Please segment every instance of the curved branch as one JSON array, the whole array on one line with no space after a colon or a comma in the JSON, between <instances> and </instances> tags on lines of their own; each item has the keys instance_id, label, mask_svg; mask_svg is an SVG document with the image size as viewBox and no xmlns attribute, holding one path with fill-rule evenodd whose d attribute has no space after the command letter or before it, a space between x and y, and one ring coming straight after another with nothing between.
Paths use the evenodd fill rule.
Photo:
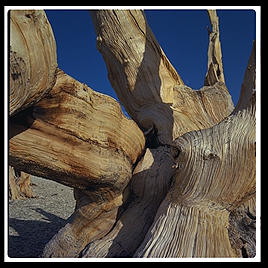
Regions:
<instances>
[{"instance_id":1,"label":"curved branch","mask_svg":"<svg viewBox=\"0 0 268 268\"><path fill-rule=\"evenodd\" d=\"M11 118L10 123L10 135L9 146L10 164L19 169L38 176L59 181L70 186L85 189L93 184L105 183L114 185L115 181L120 187L120 178L126 177L144 147L144 138L142 133L133 121L126 118L123 114L118 103L110 97L95 92L84 84L78 82L61 71L57 75L57 80L55 86L44 98L31 108Z\"/></svg>"},{"instance_id":2,"label":"curved branch","mask_svg":"<svg viewBox=\"0 0 268 268\"><path fill-rule=\"evenodd\" d=\"M97 248L99 256L117 256L133 255L139 257L182 257L237 256L229 240L227 228L229 213L255 194L255 167L253 162L255 151L255 112L254 95L247 93L255 81L253 68L245 77L244 93L235 111L229 116L233 109L232 101L223 81L218 78L211 84L196 92L184 85L180 77L167 59L152 33L141 11L102 10L91 12L97 33L97 45L106 62L110 80L118 95L128 112L146 134L148 149L134 171L130 197L134 197L134 202L127 203L122 213L117 210L123 203L123 192L131 178L133 167L143 150L145 144L144 135L135 123L124 116L118 103L110 97L95 92L88 87L60 71L56 73L56 85L38 102L40 95L25 106L19 105L25 109L10 118L10 164L28 173L54 180L75 188L76 209L65 227L60 230L46 246L43 257L64 257L91 256ZM134 213L137 221L140 225L136 228L133 219ZM220 62L212 60L214 68ZM158 205L164 199L154 219ZM165 198L173 177L171 189ZM213 25L213 14L210 19ZM147 231L153 220L151 228Z\"/></svg>"},{"instance_id":3,"label":"curved branch","mask_svg":"<svg viewBox=\"0 0 268 268\"><path fill-rule=\"evenodd\" d=\"M173 148L159 147L156 149L146 149L145 155L143 157L139 162L134 171L130 184L130 202L125 211L119 216L118 220L112 230L104 237L89 244L83 251L81 255L85 258L92 257L131 257L145 237L145 235L153 221L157 210L160 204L164 198L170 186L171 179L175 172L175 163L174 158L178 152L173 152Z\"/></svg>"},{"instance_id":4,"label":"curved branch","mask_svg":"<svg viewBox=\"0 0 268 268\"><path fill-rule=\"evenodd\" d=\"M209 127L217 123L232 112L233 108L233 104L230 96L224 84L220 81L211 87L205 87L197 92L184 85L182 80L170 63L154 36L146 20L144 13L140 10L95 10L91 12L97 36L97 46L103 57L107 67L109 79L120 100L129 114L147 135L155 135L155 141L159 144L167 144L172 145L175 138L189 131Z\"/></svg>"},{"instance_id":5,"label":"curved branch","mask_svg":"<svg viewBox=\"0 0 268 268\"><path fill-rule=\"evenodd\" d=\"M67 225L50 241L45 250L44 256L51 257L78 256L81 250L93 239L98 239L108 232L115 222L118 207L122 204L122 193L131 178L133 165L143 150L145 142L143 134L134 121L127 119L123 114L119 104L111 97L95 92L84 84L80 83L60 70L57 74L56 84L44 98L29 109L23 111L12 117L10 121L9 160L11 165L18 169L34 175L52 180L75 188L76 193L77 205L75 212L68 221Z\"/></svg>"},{"instance_id":6,"label":"curved branch","mask_svg":"<svg viewBox=\"0 0 268 268\"><path fill-rule=\"evenodd\" d=\"M237 250L232 248L228 232L229 214L246 201L253 197L256 191L255 138L256 127L255 122L255 101L254 97L255 79L254 63L255 47L253 47L249 62L254 68L247 68L241 92L241 103L231 115L216 125L210 128L186 133L175 141L180 152L173 186L159 208L154 221L143 242L133 256L140 257L233 257L238 256ZM191 167L199 167L194 169Z\"/></svg>"}]
</instances>

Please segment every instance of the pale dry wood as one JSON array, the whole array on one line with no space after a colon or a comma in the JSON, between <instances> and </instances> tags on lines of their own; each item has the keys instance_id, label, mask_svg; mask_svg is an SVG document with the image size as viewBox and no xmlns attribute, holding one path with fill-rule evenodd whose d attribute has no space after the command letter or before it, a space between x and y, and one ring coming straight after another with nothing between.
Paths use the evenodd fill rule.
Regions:
<instances>
[{"instance_id":1,"label":"pale dry wood","mask_svg":"<svg viewBox=\"0 0 268 268\"><path fill-rule=\"evenodd\" d=\"M19 190L17 186L15 177L13 168L10 165L9 167L9 198L12 200L20 199L21 197L20 192L19 194Z\"/></svg>"},{"instance_id":2,"label":"pale dry wood","mask_svg":"<svg viewBox=\"0 0 268 268\"><path fill-rule=\"evenodd\" d=\"M89 244L84 250L81 255L85 258L92 257L131 257L134 253L136 249L143 240L147 231L152 223L156 212L161 202L164 198L169 188L171 179L175 172L175 163L174 159L177 155L177 151L174 151L174 148L162 147L162 146L155 149L148 149L147 147L145 154L136 167L133 173L133 176L130 183L130 198L129 204L119 217L119 218L112 230L104 237Z\"/></svg>"},{"instance_id":3,"label":"pale dry wood","mask_svg":"<svg viewBox=\"0 0 268 268\"><path fill-rule=\"evenodd\" d=\"M9 159L11 164L17 168L37 176L53 180L72 187L76 188L77 207L75 211L64 228L60 230L46 246L43 257L77 257L82 249L91 241L101 237L108 232L115 222L118 206L122 204L122 192L128 183L132 175L132 167L143 150L145 142L144 135L134 122L123 115L120 105L112 98L96 92L59 70L57 74L56 84L44 98L32 107L14 116L10 122Z\"/></svg>"},{"instance_id":4,"label":"pale dry wood","mask_svg":"<svg viewBox=\"0 0 268 268\"><path fill-rule=\"evenodd\" d=\"M120 100L126 109L128 113L137 123L145 133L155 132L159 143L164 144L172 144L173 140L184 133L194 129L198 129L205 128L217 123L232 112L233 108L233 104L230 96L221 78L217 84L213 83L212 87L205 87L198 91L193 90L185 86L181 78L167 58L153 34L146 20L144 13L140 10L95 10L91 12L95 27L97 38L97 46L103 57L107 67L109 79Z\"/></svg>"},{"instance_id":5,"label":"pale dry wood","mask_svg":"<svg viewBox=\"0 0 268 268\"><path fill-rule=\"evenodd\" d=\"M178 159L178 168L176 172L173 186L159 208L154 221L143 242L133 256L138 257L238 257L237 251L232 248L228 233L229 213L255 195L256 186L255 181L255 145L256 141L255 134L256 129L255 122L255 84L244 81L240 99L243 106L238 107L231 115L218 124L208 129L188 132L180 137L175 141L180 151ZM246 70L245 79L250 78L249 81L255 81L255 71ZM254 45L248 65L255 66L255 47ZM199 167L194 169L191 167Z\"/></svg>"},{"instance_id":6,"label":"pale dry wood","mask_svg":"<svg viewBox=\"0 0 268 268\"><path fill-rule=\"evenodd\" d=\"M77 256L87 243L104 235L114 223L118 207L121 203L121 193L130 179L133 165L142 151L145 143L143 134L132 120L127 119L123 114L119 104L111 98L95 92L85 85L77 81L60 71L56 72L56 47L53 33L47 20L44 11L11 11L11 18L12 29L10 67L10 104L12 117L10 121L10 140L9 147L10 163L21 170L27 171L32 174L59 182L75 188L77 203L76 209L66 225L50 242L46 247L43 255L52 257Z\"/></svg>"},{"instance_id":7,"label":"pale dry wood","mask_svg":"<svg viewBox=\"0 0 268 268\"><path fill-rule=\"evenodd\" d=\"M157 207L165 195L169 187L170 181L174 172L175 162L175 157L170 154L165 163L165 171L161 172L159 158L154 156L150 169L145 165L141 168L143 162L150 159L148 151L137 167L140 168L140 172L134 174L132 181L132 195L138 198L131 201L130 205L119 219L112 231L101 239L90 243L82 253L82 257L106 257L131 256L143 238L151 223ZM191 130L207 128L213 126L231 113L233 109L232 100L223 82L219 82L211 86L207 86L198 91L195 91L185 85L173 82L173 98L172 103L167 103L155 101L147 106L144 105L141 112L143 119L148 118L148 123L153 117L155 121L154 126L149 126L145 131L147 138L147 146L152 146L152 142L148 142L149 135L157 135L158 141L154 141L153 146L158 146L162 143L170 144L175 138ZM114 61L115 56L118 60L118 65L121 64L120 58L127 48L122 47L131 41L131 44L136 42L136 46L148 46L149 51L151 43L147 44L147 39L151 40L151 32L147 30L147 34L145 38L135 39L134 35L128 38L119 31L126 31L124 23L126 17L134 16L130 11L100 11L96 12L92 12L92 16L97 20L97 43L107 65L110 79L123 80L122 76L130 80L133 73L124 68L115 74L115 68L110 67ZM163 69L160 71L154 65L150 66L150 61L146 59L146 54L141 59L142 63L132 62L126 62L134 69L139 69L144 60L146 68L139 70L143 75L140 77L136 74L140 91L144 95L144 89L147 89L147 85L143 84L144 87L142 92L142 83L144 76L153 81L160 81L162 73L168 71ZM117 94L125 94L122 98L126 97L130 89L131 95L126 105L134 105L133 102L141 100L141 102L143 97L130 88L119 86L115 82L116 89L121 91ZM144 35L144 25L146 22L144 16L141 11L135 11L135 23L132 27L138 32L141 31ZM109 27L118 29L117 35L126 39L117 45L118 40L111 34L112 37L106 37L107 33L110 33ZM103 21L107 16L110 20L110 26ZM139 189L140 193L137 197L134 189ZM159 188L166 189L159 195ZM153 44L160 47L155 39ZM154 202L149 198L154 195ZM129 30L128 35L133 34ZM130 51L130 53L136 53L136 51ZM137 119L139 126L141 121ZM138 27L140 22L142 27ZM135 222L132 221L135 216ZM118 53L122 50L122 54ZM156 170L159 174L156 175Z\"/></svg>"},{"instance_id":8,"label":"pale dry wood","mask_svg":"<svg viewBox=\"0 0 268 268\"><path fill-rule=\"evenodd\" d=\"M52 29L43 10L10 10L10 42L9 87L9 113L11 115L30 106L35 103L43 97L45 93L51 89L55 82L55 75L57 64L56 45Z\"/></svg>"},{"instance_id":9,"label":"pale dry wood","mask_svg":"<svg viewBox=\"0 0 268 268\"><path fill-rule=\"evenodd\" d=\"M164 156L162 150L177 150L173 147L167 147L158 147L159 155L155 152L153 158L149 156L149 150L145 155L136 168L139 172L134 171L133 178L131 182L131 194L136 197L131 202L127 209L119 219L112 231L101 239L90 243L82 253L82 257L105 257L132 256L137 247L141 242L151 223L157 208L159 204L164 197L168 190L171 179L174 173L175 166L174 162L176 157L170 153L166 159L165 168L162 173L161 167L165 164L160 164L163 159L158 155ZM154 102L154 104L142 107L142 114L143 118L150 118L154 117L155 124L146 130L147 140L147 146L158 146L162 143L171 143L175 138L191 130L211 127L230 114L233 109L232 100L223 82L219 82L212 86L207 86L198 91L195 91L181 83L173 82L173 98L172 105L161 102ZM117 57L120 66L120 58L128 47L122 47L131 41L132 46L136 41L136 46L148 46L149 51L151 43L147 44L147 40L154 38L148 29L145 38L135 39L135 38L142 27L142 35L145 35L144 30L145 18L141 11L135 11L134 15L129 11L99 11L96 13L92 11L92 15L97 21L97 43L102 54L106 62L110 79L115 79L119 80L124 76L130 79L133 73L129 72L126 68L115 74L113 73L115 68L111 67L115 57ZM135 66L136 62L127 62L132 69L139 69L144 60L146 68L138 71L143 74L141 78L137 75L140 92L144 93L145 84L142 92L142 78L147 77L152 81L159 81L172 66L167 67L167 69L158 70L155 65L150 65L150 61L146 59L146 55L143 55L142 62ZM131 26L138 32L129 38L120 33L126 31L125 24L125 17L131 18L135 16L135 24ZM117 45L118 40L114 37L106 37L110 27L118 29L117 35L126 39ZM130 89L132 99L128 99L128 105L132 105L137 100L142 100L142 96L138 94L136 96L136 91ZM128 89L118 86L118 90L123 94L127 95ZM108 17L112 26L104 23L105 17ZM150 163L150 159L153 161L150 168L143 163ZM154 135L158 136L157 138L153 137L154 141L148 141ZM139 189L139 195L136 194L134 189ZM160 47L155 39L153 44ZM139 53L139 51L130 51L129 53ZM128 31L127 35L132 35L132 31ZM122 48L122 54L118 53ZM152 202L151 196L155 197ZM161 135L166 138L161 139ZM146 29L150 27L147 24ZM112 56L108 53L114 53ZM135 216L135 222L132 221ZM140 22L142 26L138 26ZM162 90L166 90L163 86Z\"/></svg>"},{"instance_id":10,"label":"pale dry wood","mask_svg":"<svg viewBox=\"0 0 268 268\"><path fill-rule=\"evenodd\" d=\"M209 29L209 37L208 58L208 68L204 83L207 87L209 85L213 85L216 83L220 81L224 83L225 83L223 67L222 59L222 55L220 39L219 20L218 16L217 15L216 10L208 10L208 14L212 28L211 32Z\"/></svg>"},{"instance_id":11,"label":"pale dry wood","mask_svg":"<svg viewBox=\"0 0 268 268\"><path fill-rule=\"evenodd\" d=\"M65 227L60 230L45 247L43 257L106 257L129 256L142 257L207 257L238 256L238 250L231 241L232 236L228 231L229 213L241 205L254 194L254 164L252 160L255 136L254 107L254 98L248 91L252 83L246 82L237 109L228 117L234 107L223 80L217 79L197 92L186 86L168 60L155 38L147 23L143 12L138 10L96 10L91 12L97 35L97 45L106 62L109 78L119 98L129 113L146 135L148 148L132 174L133 166L142 152L145 144L144 135L134 122L123 116L119 104L110 97L97 93L60 71L57 74L56 84L38 103L12 117L10 129L10 160L13 165L32 174L54 180L75 188L76 208ZM253 68L243 81L256 81L252 77L254 66L253 57L251 61ZM209 49L210 58L217 57L216 52ZM212 60L214 69L219 63ZM166 197L172 179L173 185ZM210 17L213 26L215 16ZM215 43L208 46L212 49Z\"/></svg>"},{"instance_id":12,"label":"pale dry wood","mask_svg":"<svg viewBox=\"0 0 268 268\"><path fill-rule=\"evenodd\" d=\"M46 97L25 112L13 117L10 121L10 131L9 150L10 162L13 166L37 176L58 181L69 186L85 189L93 185L97 186L103 184L111 185L116 189L126 184L125 178L131 174L132 166L143 149L144 145L144 136L135 123L124 116L118 103L113 99L95 91L60 71L58 71L56 84Z\"/></svg>"},{"instance_id":13,"label":"pale dry wood","mask_svg":"<svg viewBox=\"0 0 268 268\"><path fill-rule=\"evenodd\" d=\"M110 200L101 200L93 201L91 196L81 191L76 189L74 190L76 202L77 200L75 211L67 221L67 223L46 245L41 256L42 258L61 257L79 257L81 252L87 244L104 236L110 231L116 220L118 208L122 203L122 195L120 194L112 199ZM100 191L99 189L99 195L105 195Z\"/></svg>"},{"instance_id":14,"label":"pale dry wood","mask_svg":"<svg viewBox=\"0 0 268 268\"><path fill-rule=\"evenodd\" d=\"M226 117L232 112L234 108L232 100L227 88L225 84L221 82L218 82L212 86L205 86L198 90L194 90L188 87L184 86L176 86L174 92L175 97L173 106L172 106L174 122L173 123L173 140L182 135L190 131L208 128L218 123Z\"/></svg>"},{"instance_id":15,"label":"pale dry wood","mask_svg":"<svg viewBox=\"0 0 268 268\"><path fill-rule=\"evenodd\" d=\"M35 197L35 196L32 190L31 183L31 175L21 171L15 170L13 167L9 166L9 198L12 200L22 199Z\"/></svg>"}]
</instances>

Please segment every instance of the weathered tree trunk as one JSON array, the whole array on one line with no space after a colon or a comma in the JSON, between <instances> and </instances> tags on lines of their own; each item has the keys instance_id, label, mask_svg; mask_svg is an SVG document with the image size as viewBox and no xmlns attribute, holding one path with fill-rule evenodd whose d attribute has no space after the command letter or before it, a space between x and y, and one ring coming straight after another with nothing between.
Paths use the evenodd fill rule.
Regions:
<instances>
[{"instance_id":1,"label":"weathered tree trunk","mask_svg":"<svg viewBox=\"0 0 268 268\"><path fill-rule=\"evenodd\" d=\"M185 85L182 79L168 60L147 23L144 13L139 10L95 10L91 12L97 35L97 44L106 64L110 81L120 100L133 120L127 119L114 99L94 91L87 86L75 80L60 70L55 71L53 66L48 68L54 75L54 84L49 86L31 87L31 94L16 106L16 114L11 113L10 124L9 154L10 164L20 170L74 187L76 209L65 225L44 248L43 257L229 257L253 256L255 250L254 229L250 220L245 225L246 216L254 221L255 176L255 46L252 52L246 72L238 105L234 109L230 94L225 86L220 43L218 18L215 11L208 11L213 30L209 33L208 67L204 88L193 90ZM10 96L10 102L20 94L15 91ZM243 225L252 228L248 233L243 231Z\"/></svg>"},{"instance_id":2,"label":"weathered tree trunk","mask_svg":"<svg viewBox=\"0 0 268 268\"><path fill-rule=\"evenodd\" d=\"M9 198L12 200L28 198L36 197L35 196L32 190L31 183L31 175L24 172L23 172L16 170L10 166L9 167Z\"/></svg>"},{"instance_id":3,"label":"weathered tree trunk","mask_svg":"<svg viewBox=\"0 0 268 268\"><path fill-rule=\"evenodd\" d=\"M186 86L169 61L158 43L146 21L144 13L138 10L103 10L91 12L96 31L97 39L97 46L103 57L107 67L110 81L120 100L126 109L128 113L146 133L155 133L156 139L162 144L172 144L175 138L191 130L205 128L209 127L217 123L232 112L233 108L233 103L224 83L218 82L212 83L198 91L193 90Z\"/></svg>"},{"instance_id":4,"label":"weathered tree trunk","mask_svg":"<svg viewBox=\"0 0 268 268\"><path fill-rule=\"evenodd\" d=\"M85 85L76 81L61 71L58 71L56 83L50 92L40 101L29 109L19 113L10 119L10 129L9 152L11 164L31 174L53 180L75 188L76 192L77 205L76 210L66 226L51 242L53 251L46 249L46 256L77 256L82 249L93 239L97 238L102 234L108 232L114 223L118 206L122 205L122 192L131 178L133 165L142 151L145 143L144 136L135 123L124 116L118 103L112 98L96 92Z\"/></svg>"},{"instance_id":5,"label":"weathered tree trunk","mask_svg":"<svg viewBox=\"0 0 268 268\"><path fill-rule=\"evenodd\" d=\"M10 10L10 60L9 73L10 77L9 82L9 92L10 96L9 107L9 112L11 116L20 110L30 106L42 98L45 93L50 90L55 82L55 73L57 65L56 49L56 45L53 33L44 11L38 10Z\"/></svg>"},{"instance_id":6,"label":"weathered tree trunk","mask_svg":"<svg viewBox=\"0 0 268 268\"><path fill-rule=\"evenodd\" d=\"M180 152L178 159L179 167L176 171L171 189L159 208L153 223L143 242L137 250L134 256L143 257L236 257L235 253L231 246L228 235L229 213L255 194L255 107L255 99L253 94L251 101L246 101L244 109L238 109L223 121L211 128L187 133L175 140ZM252 90L251 83L248 90ZM200 167L195 169L191 167Z\"/></svg>"}]
</instances>

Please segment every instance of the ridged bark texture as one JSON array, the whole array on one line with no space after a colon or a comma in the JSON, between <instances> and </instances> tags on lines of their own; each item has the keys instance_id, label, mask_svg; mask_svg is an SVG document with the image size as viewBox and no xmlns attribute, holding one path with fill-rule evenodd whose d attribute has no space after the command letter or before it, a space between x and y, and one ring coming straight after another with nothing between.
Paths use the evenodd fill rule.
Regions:
<instances>
[{"instance_id":1,"label":"ridged bark texture","mask_svg":"<svg viewBox=\"0 0 268 268\"><path fill-rule=\"evenodd\" d=\"M143 242L137 250L133 257L232 257L239 256L237 251L232 248L228 234L229 220L229 214L246 201L254 197L256 189L256 169L255 156L256 152L255 97L255 43L247 66L253 66L246 69L244 81L248 79L252 83L243 84L245 89L241 91L240 103L231 115L218 124L211 128L187 133L175 140L180 153L178 159L178 166L175 176L173 185L158 211L154 221ZM191 167L199 167L194 169Z\"/></svg>"},{"instance_id":2,"label":"ridged bark texture","mask_svg":"<svg viewBox=\"0 0 268 268\"><path fill-rule=\"evenodd\" d=\"M11 12L12 33L10 65L11 81L10 99L9 158L10 164L19 170L73 187L77 206L66 224L45 247L42 257L237 257L254 256L255 244L253 223L247 219L254 220L255 180L255 43L245 74L238 105L234 108L230 95L225 85L219 36L219 22L215 11L208 11L213 30L209 33L208 67L204 88L193 90L187 86L171 64L161 48L148 25L143 10L95 10L91 13L97 36L97 46L106 64L110 81L120 100L133 120L124 116L118 103L112 98L96 92L56 68L55 58L56 52L53 33L43 11L25 11ZM16 64L21 57L21 64ZM252 228L246 233L245 228ZM35 78L41 83L36 83Z\"/></svg>"},{"instance_id":3,"label":"ridged bark texture","mask_svg":"<svg viewBox=\"0 0 268 268\"><path fill-rule=\"evenodd\" d=\"M55 82L55 74L57 66L56 44L52 29L43 10L10 10L10 42L9 89L10 98L9 101L9 114L12 115L30 106L35 103L43 97L45 93L51 89Z\"/></svg>"}]
</instances>

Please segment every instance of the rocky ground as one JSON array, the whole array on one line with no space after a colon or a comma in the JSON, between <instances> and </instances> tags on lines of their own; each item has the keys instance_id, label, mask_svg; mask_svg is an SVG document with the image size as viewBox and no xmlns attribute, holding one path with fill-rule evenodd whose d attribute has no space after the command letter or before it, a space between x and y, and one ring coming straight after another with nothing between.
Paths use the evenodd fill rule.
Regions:
<instances>
[{"instance_id":1,"label":"rocky ground","mask_svg":"<svg viewBox=\"0 0 268 268\"><path fill-rule=\"evenodd\" d=\"M9 201L9 206L8 210L9 218L9 223L8 256L12 258L28 258L39 257L45 245L59 229L65 225L67 218L74 212L75 202L72 188L70 188L55 182L36 177L32 177L33 191L36 196L37 197L24 200L19 200Z\"/></svg>"}]
</instances>

